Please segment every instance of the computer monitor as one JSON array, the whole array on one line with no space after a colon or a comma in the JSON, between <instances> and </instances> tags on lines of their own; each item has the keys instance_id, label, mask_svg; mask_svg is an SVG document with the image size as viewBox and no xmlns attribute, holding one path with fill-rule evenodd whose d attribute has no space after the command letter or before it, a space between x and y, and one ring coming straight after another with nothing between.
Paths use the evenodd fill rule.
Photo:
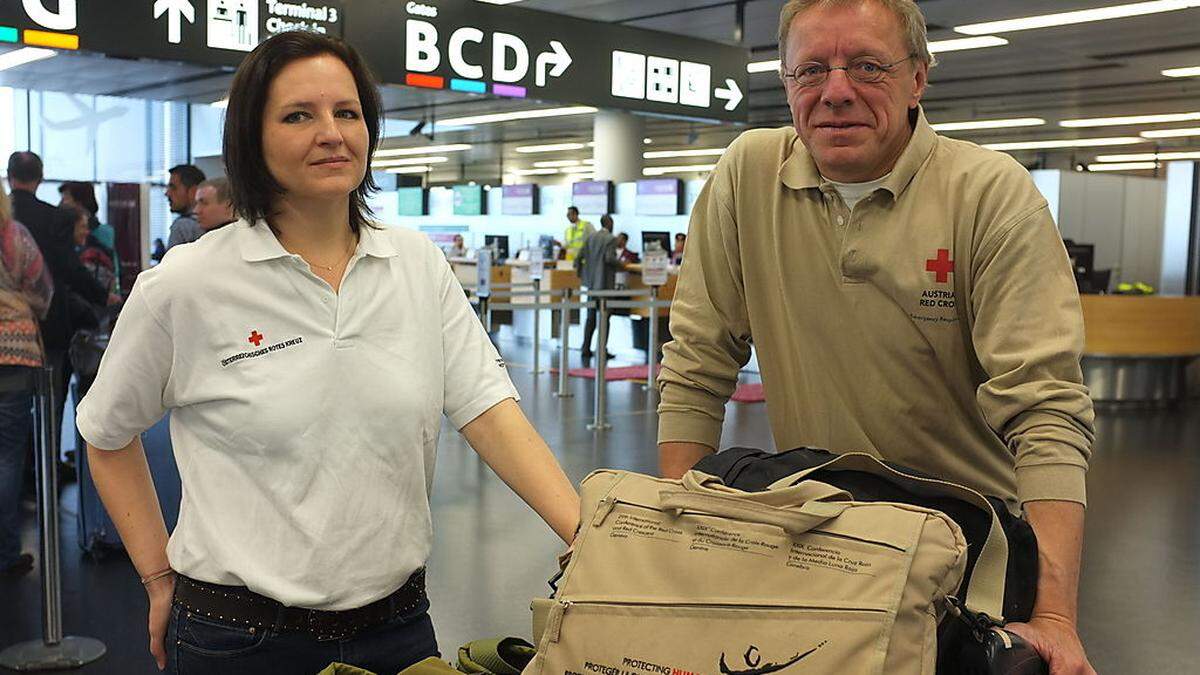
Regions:
<instances>
[{"instance_id":1,"label":"computer monitor","mask_svg":"<svg viewBox=\"0 0 1200 675\"><path fill-rule=\"evenodd\" d=\"M1073 242L1067 242L1065 244L1077 282L1090 279L1094 271L1094 244L1081 244Z\"/></svg>"},{"instance_id":2,"label":"computer monitor","mask_svg":"<svg viewBox=\"0 0 1200 675\"><path fill-rule=\"evenodd\" d=\"M660 245L663 252L669 255L672 251L671 236L670 232L662 231L642 231L642 257L646 255L650 247L651 242L656 242Z\"/></svg>"},{"instance_id":3,"label":"computer monitor","mask_svg":"<svg viewBox=\"0 0 1200 675\"><path fill-rule=\"evenodd\" d=\"M538 244L543 252L543 260L550 261L554 260L554 244L555 240L553 236L549 235L540 235Z\"/></svg>"},{"instance_id":4,"label":"computer monitor","mask_svg":"<svg viewBox=\"0 0 1200 675\"><path fill-rule=\"evenodd\" d=\"M493 262L499 262L509 259L509 237L506 235L485 235L485 248L489 248L493 250Z\"/></svg>"}]
</instances>

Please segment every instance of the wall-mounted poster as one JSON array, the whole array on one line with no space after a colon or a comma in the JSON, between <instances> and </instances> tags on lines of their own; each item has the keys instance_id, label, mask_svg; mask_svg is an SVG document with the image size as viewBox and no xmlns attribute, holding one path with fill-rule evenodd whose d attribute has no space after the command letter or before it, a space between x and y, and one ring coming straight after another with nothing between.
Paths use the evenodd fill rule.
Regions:
<instances>
[{"instance_id":1,"label":"wall-mounted poster","mask_svg":"<svg viewBox=\"0 0 1200 675\"><path fill-rule=\"evenodd\" d=\"M503 185L501 208L503 215L536 215L539 211L539 190L537 184Z\"/></svg>"},{"instance_id":2,"label":"wall-mounted poster","mask_svg":"<svg viewBox=\"0 0 1200 675\"><path fill-rule=\"evenodd\" d=\"M574 183L572 187L572 204L578 208L582 214L606 214L614 212L614 193L612 181L587 181Z\"/></svg>"},{"instance_id":3,"label":"wall-mounted poster","mask_svg":"<svg viewBox=\"0 0 1200 675\"><path fill-rule=\"evenodd\" d=\"M640 216L675 216L683 213L683 185L681 180L676 178L667 178L663 179L637 180L636 214Z\"/></svg>"},{"instance_id":4,"label":"wall-mounted poster","mask_svg":"<svg viewBox=\"0 0 1200 675\"><path fill-rule=\"evenodd\" d=\"M485 195L482 186L474 185L455 185L453 189L453 215L470 216L485 215L487 211Z\"/></svg>"}]
</instances>

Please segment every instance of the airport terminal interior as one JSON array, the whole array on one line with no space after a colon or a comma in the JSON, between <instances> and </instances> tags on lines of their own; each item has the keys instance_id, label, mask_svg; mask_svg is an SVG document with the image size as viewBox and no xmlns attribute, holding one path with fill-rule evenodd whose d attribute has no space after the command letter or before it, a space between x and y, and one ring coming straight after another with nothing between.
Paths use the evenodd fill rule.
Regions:
<instances>
[{"instance_id":1,"label":"airport terminal interior","mask_svg":"<svg viewBox=\"0 0 1200 675\"><path fill-rule=\"evenodd\" d=\"M422 233L440 249L520 396L521 408L575 486L597 468L659 474L659 393L654 376L675 328L672 305L678 287L703 282L689 236L708 182L731 143L748 131L793 126L787 78L802 76L781 64L778 20L785 0L196 0L16 0L0 3L0 164L16 153L35 152L45 168L35 196L57 207L82 184L96 196L92 213L76 196L63 206L94 231L76 235L76 254L118 300L128 298L138 275L181 258L168 249L191 246L225 224L197 225L197 182L225 175L223 131L234 73L253 48L283 32L301 30L337 36L358 50L378 81L384 122L369 171L380 189L366 203L377 223ZM1200 3L1103 0L917 0L935 59L920 107L935 133L1006 154L1024 167L1055 221L1079 296L1084 334L1079 371L1095 409L1079 593L1078 634L1097 673L1196 673L1200 650L1200 131ZM104 654L70 670L121 675L158 672L146 644L146 594L90 479L75 411L97 368L72 347L73 372L62 409L41 405L24 452L16 526L32 566L15 563L0 574L0 670L16 667L11 647L67 635L102 641ZM462 644L508 635L532 640L530 600L549 596L564 544L443 418L430 494L434 542L426 565L432 618L442 659L453 663ZM752 350L725 410L719 446L779 451L769 412L789 380L764 372L771 361ZM180 514L178 438L166 417L142 436L169 528ZM575 261L604 220L618 237L604 282L581 280ZM930 289L968 272L936 246L920 256ZM99 359L114 310L90 302L92 325L73 335ZM816 86L866 88L866 73L833 67ZM958 283L921 302L969 303ZM589 310L612 320L584 345ZM803 267L803 252L779 250L779 259ZM938 193L918 199L951 205L956 195ZM271 348L255 330L244 349ZM181 239L180 217L191 219L194 232ZM823 357L798 353L799 370Z\"/></svg>"}]
</instances>

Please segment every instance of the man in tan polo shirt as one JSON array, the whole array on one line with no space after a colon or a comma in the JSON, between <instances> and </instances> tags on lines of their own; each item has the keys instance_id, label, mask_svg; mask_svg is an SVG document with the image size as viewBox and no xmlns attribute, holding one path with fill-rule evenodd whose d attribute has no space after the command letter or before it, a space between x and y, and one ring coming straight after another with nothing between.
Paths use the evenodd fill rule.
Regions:
<instances>
[{"instance_id":1,"label":"man in tan polo shirt","mask_svg":"<svg viewBox=\"0 0 1200 675\"><path fill-rule=\"evenodd\" d=\"M919 105L931 64L923 17L912 0L789 0L781 15L782 74L795 128L747 131L728 148L694 208L688 248L671 314L672 342L664 346L659 437L662 473L674 478L719 446L724 407L754 343L761 368L772 429L778 448L810 446L840 451L865 451L1005 499L1016 513L1023 511L1039 537L1040 578L1033 619L1012 626L1050 662L1053 673L1092 673L1075 627L1085 499L1085 476L1093 435L1093 408L1079 369L1084 332L1078 296L1060 235L1028 172L1010 157L934 134Z\"/></svg>"}]
</instances>

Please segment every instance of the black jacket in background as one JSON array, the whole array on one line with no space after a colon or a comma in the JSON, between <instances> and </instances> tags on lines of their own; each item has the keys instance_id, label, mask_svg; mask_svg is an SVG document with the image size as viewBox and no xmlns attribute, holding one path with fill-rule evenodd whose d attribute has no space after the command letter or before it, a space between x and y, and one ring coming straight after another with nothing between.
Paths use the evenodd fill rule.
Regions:
<instances>
[{"instance_id":1,"label":"black jacket in background","mask_svg":"<svg viewBox=\"0 0 1200 675\"><path fill-rule=\"evenodd\" d=\"M11 193L14 218L25 226L37 242L54 282L54 294L46 319L41 322L44 345L49 350L65 350L74 332L68 309L68 296L71 290L95 305L106 306L108 294L106 290L80 262L74 246L74 214L42 201L26 190L14 189Z\"/></svg>"}]
</instances>

